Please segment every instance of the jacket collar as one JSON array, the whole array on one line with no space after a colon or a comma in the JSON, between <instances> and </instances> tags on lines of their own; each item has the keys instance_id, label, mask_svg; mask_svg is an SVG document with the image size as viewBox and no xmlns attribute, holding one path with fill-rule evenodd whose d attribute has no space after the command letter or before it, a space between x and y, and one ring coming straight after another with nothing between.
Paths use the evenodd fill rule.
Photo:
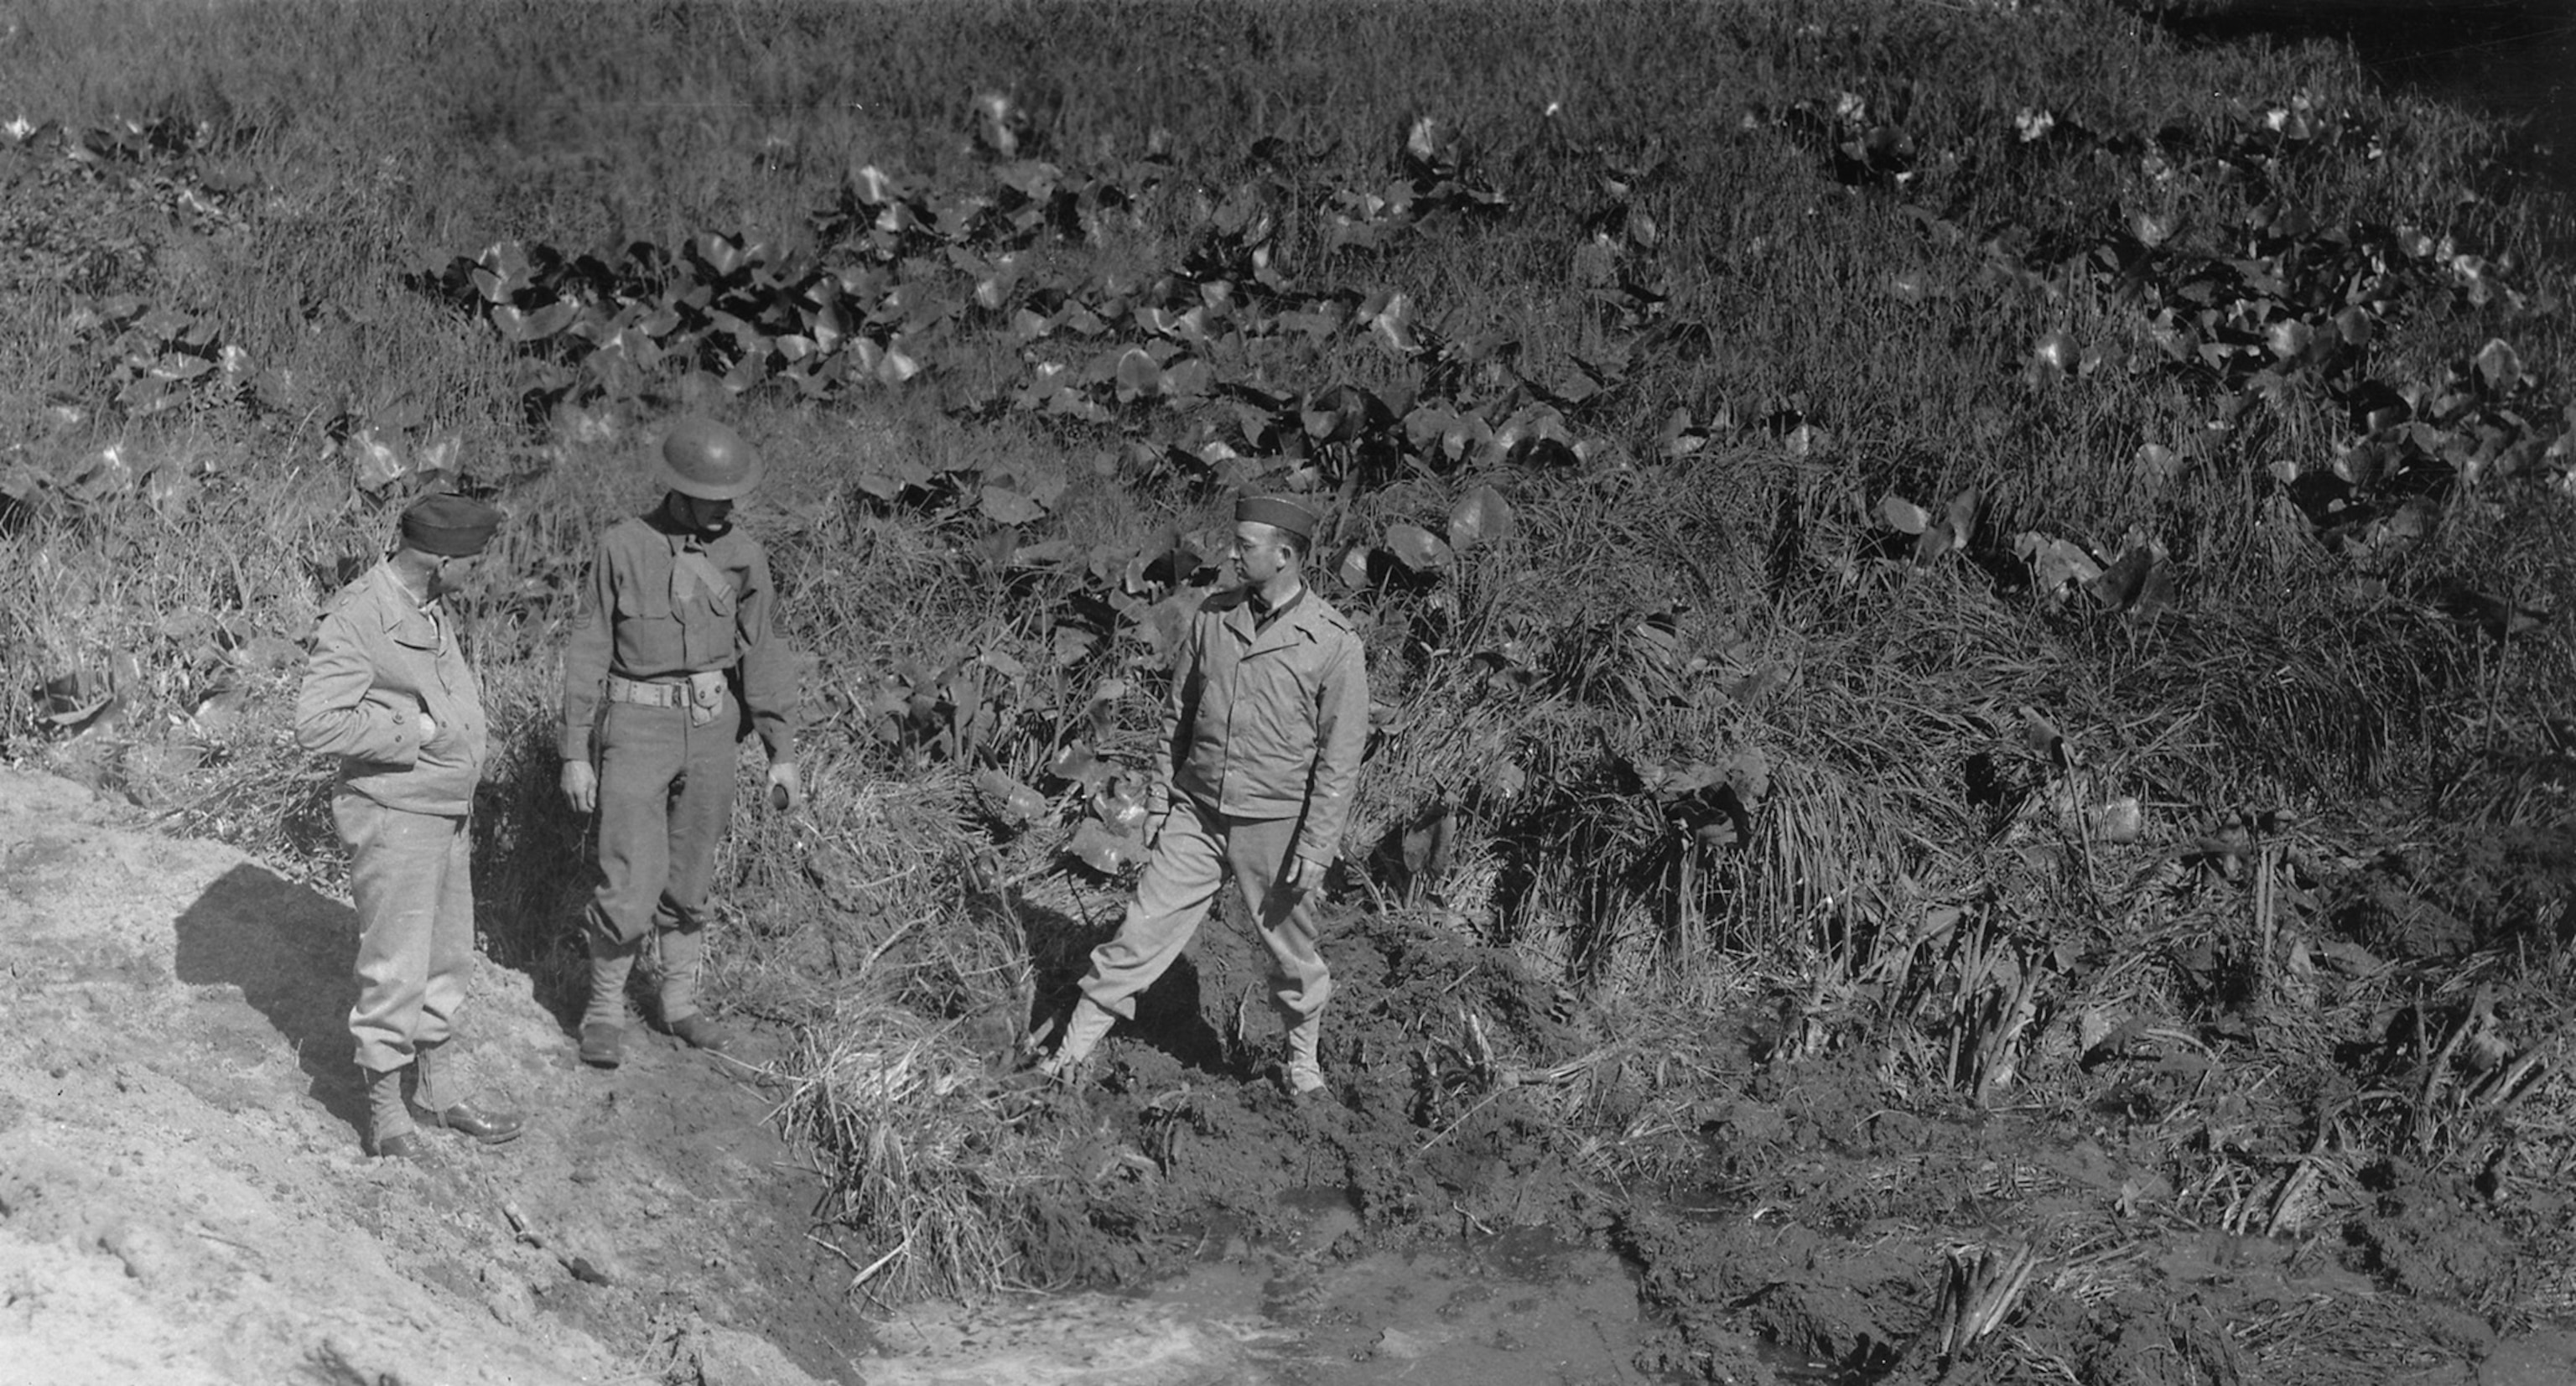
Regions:
<instances>
[{"instance_id":1,"label":"jacket collar","mask_svg":"<svg viewBox=\"0 0 2576 1386\"><path fill-rule=\"evenodd\" d=\"M1265 627L1257 626L1250 602L1240 589L1225 602L1221 618L1227 629L1243 643L1243 655L1247 657L1305 642L1314 638L1314 625L1326 608L1321 596L1309 585L1294 602Z\"/></svg>"},{"instance_id":2,"label":"jacket collar","mask_svg":"<svg viewBox=\"0 0 2576 1386\"><path fill-rule=\"evenodd\" d=\"M372 597L384 631L401 633L411 637L406 643L435 648L441 620L434 612L439 608L438 598L425 605L415 598L395 570L391 559L377 565L371 574L373 585Z\"/></svg>"}]
</instances>

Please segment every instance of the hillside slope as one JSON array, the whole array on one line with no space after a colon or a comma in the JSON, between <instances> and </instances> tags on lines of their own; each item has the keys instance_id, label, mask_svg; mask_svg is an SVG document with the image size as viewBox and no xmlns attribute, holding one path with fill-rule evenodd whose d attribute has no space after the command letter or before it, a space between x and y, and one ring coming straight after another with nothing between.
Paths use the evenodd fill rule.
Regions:
<instances>
[{"instance_id":1,"label":"hillside slope","mask_svg":"<svg viewBox=\"0 0 2576 1386\"><path fill-rule=\"evenodd\" d=\"M359 1148L363 1106L343 1027L355 933L352 911L224 848L123 827L131 815L70 782L0 770L0 936L11 940L0 984L0 1347L13 1380L60 1382L490 1382L526 1386L670 1375L799 1386L847 1362L854 1347L830 1336L855 1330L803 1235L808 1191L764 1121L768 1104L755 1089L656 1043L614 1077L584 1071L523 976L483 964L468 1019L471 1062L487 1088L533 1112L530 1136L494 1151L449 1144L437 1169L369 1159Z\"/></svg>"}]
</instances>

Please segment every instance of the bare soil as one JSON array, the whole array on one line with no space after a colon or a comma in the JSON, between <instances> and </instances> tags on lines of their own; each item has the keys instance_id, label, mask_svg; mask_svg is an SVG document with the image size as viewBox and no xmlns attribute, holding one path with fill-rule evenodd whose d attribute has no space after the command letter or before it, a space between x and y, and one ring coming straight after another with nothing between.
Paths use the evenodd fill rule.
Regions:
<instances>
[{"instance_id":1,"label":"bare soil","mask_svg":"<svg viewBox=\"0 0 2576 1386\"><path fill-rule=\"evenodd\" d=\"M445 1139L437 1168L371 1159L361 1149L363 1101L345 1027L356 928L352 911L225 848L138 831L138 814L66 781L0 771L0 936L9 939L0 1034L0 1359L10 1380L56 1382L556 1382L670 1379L794 1385L839 1372L863 1341L839 1294L847 1274L805 1238L814 1183L766 1123L771 1100L746 1080L656 1037L613 1076L581 1068L558 1018L539 1005L523 975L483 964L459 1042L483 1091L533 1113L525 1138L490 1150Z\"/></svg>"}]
</instances>

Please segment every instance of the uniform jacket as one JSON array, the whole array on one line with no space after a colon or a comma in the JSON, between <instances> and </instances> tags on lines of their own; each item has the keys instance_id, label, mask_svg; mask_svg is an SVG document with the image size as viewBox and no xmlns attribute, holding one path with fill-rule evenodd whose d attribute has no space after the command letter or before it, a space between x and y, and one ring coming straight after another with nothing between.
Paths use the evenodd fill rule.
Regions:
<instances>
[{"instance_id":1,"label":"uniform jacket","mask_svg":"<svg viewBox=\"0 0 2576 1386\"><path fill-rule=\"evenodd\" d=\"M1258 631L1245 590L1214 595L1197 610L1178 649L1164 723L1165 761L1154 781L1194 796L1228 816L1246 818L1303 817L1297 855L1326 865L1336 856L1348 816L1369 726L1369 704L1362 643L1344 616L1312 588Z\"/></svg>"},{"instance_id":2,"label":"uniform jacket","mask_svg":"<svg viewBox=\"0 0 2576 1386\"><path fill-rule=\"evenodd\" d=\"M476 681L457 639L454 623L437 601L425 607L410 594L388 561L359 577L333 599L319 625L296 704L297 743L309 752L338 755L342 783L382 804L411 813L466 815L487 757L486 723ZM424 743L418 722L423 711L436 723L436 733Z\"/></svg>"},{"instance_id":3,"label":"uniform jacket","mask_svg":"<svg viewBox=\"0 0 2576 1386\"><path fill-rule=\"evenodd\" d=\"M592 566L588 593L566 649L560 753L565 759L587 758L607 675L636 680L665 680L695 672L738 668L737 695L774 761L792 753L797 691L791 652L772 630L776 595L763 546L736 527L706 542L668 523L659 512L620 521L601 536ZM722 580L713 591L702 583L683 583L684 595L675 598L673 576L685 550L696 550Z\"/></svg>"}]
</instances>

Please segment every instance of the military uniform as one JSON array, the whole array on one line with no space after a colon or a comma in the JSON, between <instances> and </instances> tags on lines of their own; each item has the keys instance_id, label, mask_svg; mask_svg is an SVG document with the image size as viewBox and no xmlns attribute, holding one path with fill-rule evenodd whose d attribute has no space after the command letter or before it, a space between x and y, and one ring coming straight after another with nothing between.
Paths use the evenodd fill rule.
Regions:
<instances>
[{"instance_id":1,"label":"military uniform","mask_svg":"<svg viewBox=\"0 0 2576 1386\"><path fill-rule=\"evenodd\" d=\"M792 758L797 689L791 652L773 629L776 595L763 546L738 530L700 531L677 520L669 504L613 526L598 542L588 593L565 655L560 753L570 762L596 762L599 885L585 915L593 963L592 992L584 1020L584 1057L596 1063L616 1063L614 1028L622 1025L624 977L643 940L653 939L660 958L660 1020L694 1044L717 1033L695 1022L706 903L716 851L729 825L740 739L756 729L775 764Z\"/></svg>"},{"instance_id":2,"label":"military uniform","mask_svg":"<svg viewBox=\"0 0 2576 1386\"><path fill-rule=\"evenodd\" d=\"M351 854L351 886L362 932L355 970L360 995L350 1014L356 1061L371 1081L371 1142L384 1154L414 1127L399 1098L399 1074L416 1068L419 1101L436 1120L491 1140L517 1135L517 1117L499 1121L462 1102L456 1083L438 1083L429 1056L454 1033L455 1017L468 992L475 942L468 827L473 794L487 759L487 730L478 687L444 602L411 586L393 558L359 577L333 599L318 627L296 705L298 745L339 759L339 783L332 802L335 827ZM405 514L405 541L456 557L478 554L498 515L460 497L436 497Z\"/></svg>"},{"instance_id":3,"label":"military uniform","mask_svg":"<svg viewBox=\"0 0 2576 1386\"><path fill-rule=\"evenodd\" d=\"M1303 588L1274 610L1263 611L1257 594L1245 588L1215 596L1197 610L1177 647L1157 760L1149 769L1149 813L1166 816L1151 859L1117 934L1095 950L1081 987L1089 1011L1078 1010L1053 1064L1057 1072L1082 1058L1112 1017L1133 1017L1135 996L1168 969L1204 919L1228 876L1240 891L1271 961L1271 1001L1288 1033L1288 1085L1300 1093L1323 1086L1313 1061L1316 1027L1332 989L1329 968L1320 953L1314 891L1289 888L1294 861L1303 860L1307 880L1319 880L1338 853L1367 739L1369 702L1362 643L1347 619L1318 593Z\"/></svg>"}]
</instances>

